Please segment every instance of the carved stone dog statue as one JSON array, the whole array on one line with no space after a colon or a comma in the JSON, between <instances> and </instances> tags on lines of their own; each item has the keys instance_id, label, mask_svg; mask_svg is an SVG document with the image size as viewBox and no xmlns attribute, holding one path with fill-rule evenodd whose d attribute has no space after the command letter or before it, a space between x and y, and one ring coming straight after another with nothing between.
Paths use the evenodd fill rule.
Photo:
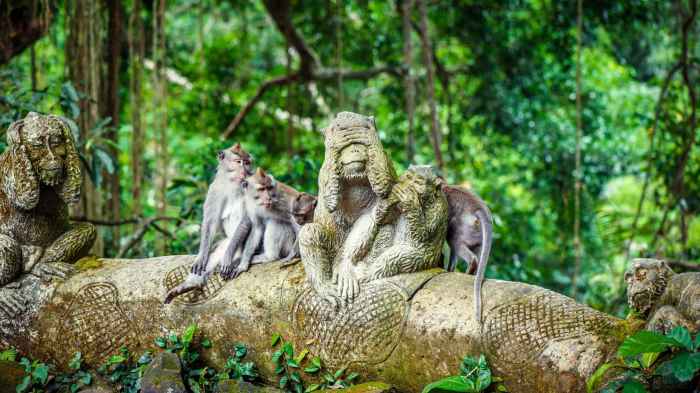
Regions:
<instances>
[{"instance_id":1,"label":"carved stone dog statue","mask_svg":"<svg viewBox=\"0 0 700 393\"><path fill-rule=\"evenodd\" d=\"M325 159L319 175L319 198L313 222L304 226L299 235L301 257L310 283L318 295L333 303L352 301L359 293L361 284L386 277L429 269L437 265L446 234L447 220L447 201L439 189L436 179L415 172L398 178L391 162L382 147L373 118L349 112L340 112L325 131Z\"/></svg>"},{"instance_id":2,"label":"carved stone dog statue","mask_svg":"<svg viewBox=\"0 0 700 393\"><path fill-rule=\"evenodd\" d=\"M631 267L625 274L625 279L627 283L627 294L629 307L647 320L645 329L665 333L677 326L683 326L696 333L700 327L700 273L695 272L675 274L664 261L653 259L634 259Z\"/></svg>"},{"instance_id":3,"label":"carved stone dog statue","mask_svg":"<svg viewBox=\"0 0 700 393\"><path fill-rule=\"evenodd\" d=\"M73 270L71 264L87 254L95 241L96 229L90 224L70 224L69 219L68 204L78 201L82 182L79 158L71 132L65 123L58 117L30 112L25 119L12 123L7 132L8 149L0 156L0 286L5 286L18 278L21 273L26 272L48 279L54 276L64 277ZM18 313L17 307L7 303L11 299L1 299L0 304L0 315Z\"/></svg>"}]
</instances>

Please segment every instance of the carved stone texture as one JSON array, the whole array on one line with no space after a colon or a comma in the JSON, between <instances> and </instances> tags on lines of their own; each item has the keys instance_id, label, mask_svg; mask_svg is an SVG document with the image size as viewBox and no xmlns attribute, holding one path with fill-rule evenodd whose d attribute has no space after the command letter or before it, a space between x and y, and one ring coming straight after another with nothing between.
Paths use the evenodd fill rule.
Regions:
<instances>
[{"instance_id":1,"label":"carved stone texture","mask_svg":"<svg viewBox=\"0 0 700 393\"><path fill-rule=\"evenodd\" d=\"M67 125L59 117L31 112L24 119L13 123L7 130L8 149L0 156L0 283L15 292L0 300L0 321L4 319L12 320L27 309L16 306L22 302L5 301L26 297L22 288L7 285L17 280L22 272L34 274L43 278L64 277L72 270L70 264L87 254L95 240L96 232L94 226L87 224L70 224L68 213L68 204L78 201L82 181L79 158L72 135Z\"/></svg>"},{"instance_id":2,"label":"carved stone texture","mask_svg":"<svg viewBox=\"0 0 700 393\"><path fill-rule=\"evenodd\" d=\"M175 298L173 302L180 304L194 305L203 303L217 295L225 283L221 278L217 270L207 277L205 285L201 288L186 293ZM168 292L182 284L188 278L191 269L187 266L180 266L168 272L165 277L163 285L167 288Z\"/></svg>"},{"instance_id":3,"label":"carved stone texture","mask_svg":"<svg viewBox=\"0 0 700 393\"><path fill-rule=\"evenodd\" d=\"M663 260L649 259L635 259L626 274L628 303L631 309L647 320L646 329L665 333L677 326L683 326L694 332L700 331L700 273L695 272L676 274Z\"/></svg>"},{"instance_id":4,"label":"carved stone texture","mask_svg":"<svg viewBox=\"0 0 700 393\"><path fill-rule=\"evenodd\" d=\"M334 305L355 299L370 281L396 275L424 270L437 266L445 238L447 218L447 203L437 183L437 178L421 172L408 172L398 179L391 162L382 147L373 118L349 112L341 112L325 131L325 159L319 175L319 200L313 223L303 226L299 236L301 256L310 284L317 294Z\"/></svg>"},{"instance_id":5,"label":"carved stone texture","mask_svg":"<svg viewBox=\"0 0 700 393\"><path fill-rule=\"evenodd\" d=\"M86 285L79 290L60 322L59 336L64 338L64 343L71 347L80 348L86 361L95 364L100 364L111 355L117 353L122 346L131 347L138 345L139 333L119 304L119 294L117 288L109 282L98 282Z\"/></svg>"}]
</instances>

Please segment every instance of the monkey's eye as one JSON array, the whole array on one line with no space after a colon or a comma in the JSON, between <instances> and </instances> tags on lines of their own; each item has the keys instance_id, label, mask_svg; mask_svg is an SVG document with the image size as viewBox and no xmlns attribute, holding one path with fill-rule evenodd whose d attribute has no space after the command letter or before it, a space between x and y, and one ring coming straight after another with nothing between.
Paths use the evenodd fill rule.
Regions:
<instances>
[{"instance_id":1,"label":"monkey's eye","mask_svg":"<svg viewBox=\"0 0 700 393\"><path fill-rule=\"evenodd\" d=\"M219 151L217 156L219 160L223 160L225 157L225 152L223 151Z\"/></svg>"}]
</instances>

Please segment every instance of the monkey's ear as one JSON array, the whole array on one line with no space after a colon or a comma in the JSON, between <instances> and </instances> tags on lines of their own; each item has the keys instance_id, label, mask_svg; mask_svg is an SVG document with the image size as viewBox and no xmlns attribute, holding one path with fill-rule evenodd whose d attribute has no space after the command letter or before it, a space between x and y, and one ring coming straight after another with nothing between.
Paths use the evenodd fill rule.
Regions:
<instances>
[{"instance_id":1,"label":"monkey's ear","mask_svg":"<svg viewBox=\"0 0 700 393\"><path fill-rule=\"evenodd\" d=\"M65 164L65 177L58 194L65 203L70 204L76 203L79 199L81 191L82 182L81 163L74 138L67 124L61 119L57 117L61 124L67 153Z\"/></svg>"},{"instance_id":2,"label":"monkey's ear","mask_svg":"<svg viewBox=\"0 0 700 393\"><path fill-rule=\"evenodd\" d=\"M217 157L219 161L223 161L225 157L225 151L222 150L218 152Z\"/></svg>"}]
</instances>

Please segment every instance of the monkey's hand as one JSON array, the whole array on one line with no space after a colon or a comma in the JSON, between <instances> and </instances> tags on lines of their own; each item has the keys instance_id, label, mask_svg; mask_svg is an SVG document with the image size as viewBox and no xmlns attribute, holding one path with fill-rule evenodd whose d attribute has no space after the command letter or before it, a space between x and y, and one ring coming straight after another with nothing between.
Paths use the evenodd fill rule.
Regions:
<instances>
[{"instance_id":1,"label":"monkey's hand","mask_svg":"<svg viewBox=\"0 0 700 393\"><path fill-rule=\"evenodd\" d=\"M36 275L48 282L55 278L65 279L66 278L75 271L74 267L72 265L60 262L56 262L54 263L41 263L34 267L32 274Z\"/></svg>"},{"instance_id":2,"label":"monkey's hand","mask_svg":"<svg viewBox=\"0 0 700 393\"><path fill-rule=\"evenodd\" d=\"M290 266L296 264L302 260L299 257L292 254L290 254L290 255L281 260L281 263L280 267L285 267Z\"/></svg>"},{"instance_id":3,"label":"monkey's hand","mask_svg":"<svg viewBox=\"0 0 700 393\"><path fill-rule=\"evenodd\" d=\"M207 262L202 258L197 258L196 257L195 262L192 267L191 272L199 276L203 276L205 274Z\"/></svg>"},{"instance_id":4,"label":"monkey's hand","mask_svg":"<svg viewBox=\"0 0 700 393\"><path fill-rule=\"evenodd\" d=\"M392 191L392 197L397 199L399 208L404 212L420 207L420 199L417 192L415 190L412 183L400 183L395 185Z\"/></svg>"},{"instance_id":5,"label":"monkey's hand","mask_svg":"<svg viewBox=\"0 0 700 393\"><path fill-rule=\"evenodd\" d=\"M223 261L220 266L220 274L221 278L227 281L235 278L234 272L240 264L240 258L236 258L236 259L228 261Z\"/></svg>"},{"instance_id":6,"label":"monkey's hand","mask_svg":"<svg viewBox=\"0 0 700 393\"><path fill-rule=\"evenodd\" d=\"M236 278L248 270L250 266L250 262L244 264L243 262L236 264L232 262L231 266L222 267L221 276L224 280L228 281Z\"/></svg>"}]
</instances>

